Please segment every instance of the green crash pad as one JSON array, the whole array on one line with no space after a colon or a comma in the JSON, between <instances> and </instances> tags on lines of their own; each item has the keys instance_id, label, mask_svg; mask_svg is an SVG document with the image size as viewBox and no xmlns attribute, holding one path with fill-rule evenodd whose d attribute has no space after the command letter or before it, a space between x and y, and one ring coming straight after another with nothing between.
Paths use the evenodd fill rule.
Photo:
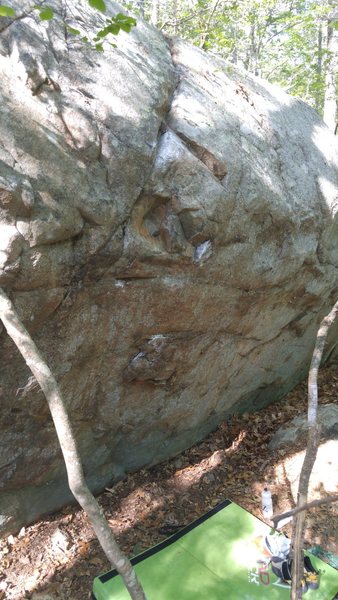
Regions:
<instances>
[{"instance_id":1,"label":"green crash pad","mask_svg":"<svg viewBox=\"0 0 338 600\"><path fill-rule=\"evenodd\" d=\"M273 532L270 527L228 499L206 514L163 542L133 558L132 561L148 600L251 600L257 599L284 600L290 599L290 587L284 583L272 572L264 539ZM308 590L304 596L308 600L332 600L338 591L338 571L328 565L313 555L309 554L312 563L316 569L320 571L319 580L320 584L317 590ZM111 571L94 579L92 600L131 600L117 571ZM274 535L282 535L275 531Z\"/></svg>"}]
</instances>

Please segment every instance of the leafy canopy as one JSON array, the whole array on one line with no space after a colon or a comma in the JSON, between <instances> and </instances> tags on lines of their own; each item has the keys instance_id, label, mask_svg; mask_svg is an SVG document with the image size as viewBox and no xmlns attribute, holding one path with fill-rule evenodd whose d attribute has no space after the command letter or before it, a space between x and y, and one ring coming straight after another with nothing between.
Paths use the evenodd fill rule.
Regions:
<instances>
[{"instance_id":1,"label":"leafy canopy","mask_svg":"<svg viewBox=\"0 0 338 600\"><path fill-rule=\"evenodd\" d=\"M327 74L331 64L337 65L337 51L330 50L330 34L337 36L338 22L337 0L118 0L122 5L154 24L168 36L179 36L202 48L208 52L214 53L232 63L273 83L279 84L291 94L300 97L323 114ZM338 72L335 66L338 88ZM156 4L157 10L155 15L153 8Z\"/></svg>"}]
</instances>

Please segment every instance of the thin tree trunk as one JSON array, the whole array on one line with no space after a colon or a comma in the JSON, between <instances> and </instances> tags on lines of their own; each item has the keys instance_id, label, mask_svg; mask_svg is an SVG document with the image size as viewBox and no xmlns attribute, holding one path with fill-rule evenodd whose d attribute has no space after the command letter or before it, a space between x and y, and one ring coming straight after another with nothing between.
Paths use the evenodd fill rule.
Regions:
<instances>
[{"instance_id":1,"label":"thin tree trunk","mask_svg":"<svg viewBox=\"0 0 338 600\"><path fill-rule=\"evenodd\" d=\"M249 65L250 65L248 70L256 75L258 75L258 67L257 69L258 62L257 49L256 34L256 30L255 23L251 23L250 34L250 60Z\"/></svg>"},{"instance_id":2,"label":"thin tree trunk","mask_svg":"<svg viewBox=\"0 0 338 600\"><path fill-rule=\"evenodd\" d=\"M209 33L211 26L212 20L216 11L217 8L221 0L215 0L214 5L207 20L203 34L202 34L199 46L202 49L206 49L206 44Z\"/></svg>"},{"instance_id":3,"label":"thin tree trunk","mask_svg":"<svg viewBox=\"0 0 338 600\"><path fill-rule=\"evenodd\" d=\"M292 556L293 560L292 573L292 577L291 600L298 600L302 598L302 587L301 582L304 572L304 558L303 545L306 511L302 511L297 514L293 521L292 534ZM320 435L320 427L316 424L310 428L308 434L308 443L302 468L299 481L299 485L297 499L297 508L301 506L307 502L309 480L316 457Z\"/></svg>"},{"instance_id":4,"label":"thin tree trunk","mask_svg":"<svg viewBox=\"0 0 338 600\"><path fill-rule=\"evenodd\" d=\"M323 37L322 24L320 23L318 27L317 48L317 78L316 76L317 82L315 96L315 109L319 112L321 108L322 97L321 93L322 73L322 54L323 50L322 45Z\"/></svg>"},{"instance_id":5,"label":"thin tree trunk","mask_svg":"<svg viewBox=\"0 0 338 600\"><path fill-rule=\"evenodd\" d=\"M151 6L151 10L150 23L155 26L157 26L159 19L159 0L152 0Z\"/></svg>"},{"instance_id":6,"label":"thin tree trunk","mask_svg":"<svg viewBox=\"0 0 338 600\"><path fill-rule=\"evenodd\" d=\"M336 78L338 62L338 31L333 26L333 20L337 19L337 15L331 15L328 20L327 35L327 48L328 54L326 70L324 108L323 119L332 132L335 132L337 107L337 99Z\"/></svg>"},{"instance_id":7,"label":"thin tree trunk","mask_svg":"<svg viewBox=\"0 0 338 600\"><path fill-rule=\"evenodd\" d=\"M29 368L39 384L47 400L65 462L70 490L89 518L103 551L113 567L119 572L133 600L147 600L128 558L122 553L115 540L102 510L86 484L79 454L66 407L58 385L52 373L41 356L38 349L20 320L12 303L4 291L0 287L0 317L9 335L19 350Z\"/></svg>"},{"instance_id":8,"label":"thin tree trunk","mask_svg":"<svg viewBox=\"0 0 338 600\"><path fill-rule=\"evenodd\" d=\"M136 3L136 7L139 9L141 18L144 19L145 19L145 13L144 4L144 0L137 0Z\"/></svg>"},{"instance_id":9,"label":"thin tree trunk","mask_svg":"<svg viewBox=\"0 0 338 600\"><path fill-rule=\"evenodd\" d=\"M173 0L172 5L172 14L174 26L173 24L173 33L175 37L177 34L177 21L178 9L177 0Z\"/></svg>"},{"instance_id":10,"label":"thin tree trunk","mask_svg":"<svg viewBox=\"0 0 338 600\"><path fill-rule=\"evenodd\" d=\"M314 462L316 457L320 436L320 428L317 422L318 392L317 377L328 332L338 313L338 300L331 311L322 321L317 336L309 372L308 383L308 442L304 460L300 475L297 499L297 509L303 507L307 502L309 480ZM292 537L292 554L293 560L291 594L291 600L298 600L302 598L301 582L304 571L303 540L306 512L305 510L301 510L293 520Z\"/></svg>"},{"instance_id":11,"label":"thin tree trunk","mask_svg":"<svg viewBox=\"0 0 338 600\"><path fill-rule=\"evenodd\" d=\"M246 51L246 58L244 64L245 69L251 73L258 74L257 67L257 55L256 32L256 26L254 20L252 20L250 28L250 32L249 41Z\"/></svg>"}]
</instances>

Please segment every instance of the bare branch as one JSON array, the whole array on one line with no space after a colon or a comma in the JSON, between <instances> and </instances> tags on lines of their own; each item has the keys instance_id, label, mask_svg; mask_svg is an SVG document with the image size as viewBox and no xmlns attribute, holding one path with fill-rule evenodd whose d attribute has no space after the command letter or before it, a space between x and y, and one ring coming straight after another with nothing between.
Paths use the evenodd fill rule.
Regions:
<instances>
[{"instance_id":1,"label":"bare branch","mask_svg":"<svg viewBox=\"0 0 338 600\"><path fill-rule=\"evenodd\" d=\"M4 17L5 21L3 25L1 26L0 27L0 33L1 33L10 27L12 24L25 18L32 15L37 6L43 6L45 0L42 0L29 7L22 13L13 17Z\"/></svg>"},{"instance_id":2,"label":"bare branch","mask_svg":"<svg viewBox=\"0 0 338 600\"><path fill-rule=\"evenodd\" d=\"M338 495L331 495L324 498L322 498L312 501L301 506L297 506L297 507L286 512L272 516L271 520L273 523L274 528L278 528L278 523L282 520L295 515L302 511L305 511L321 505L336 502L338 501Z\"/></svg>"},{"instance_id":3,"label":"bare branch","mask_svg":"<svg viewBox=\"0 0 338 600\"><path fill-rule=\"evenodd\" d=\"M194 11L192 12L187 16L180 19L172 20L168 20L163 23L162 24L159 28L160 32L161 31L166 27L176 27L181 24L191 20L196 17L198 17L204 14L209 12L209 9L204 9L202 10Z\"/></svg>"},{"instance_id":4,"label":"bare branch","mask_svg":"<svg viewBox=\"0 0 338 600\"><path fill-rule=\"evenodd\" d=\"M6 16L6 22L1 26L0 27L0 33L4 32L7 29L15 22L16 22L25 18L31 13L33 9L31 11L27 12L12 18L8 18L10 19L8 21Z\"/></svg>"}]
</instances>

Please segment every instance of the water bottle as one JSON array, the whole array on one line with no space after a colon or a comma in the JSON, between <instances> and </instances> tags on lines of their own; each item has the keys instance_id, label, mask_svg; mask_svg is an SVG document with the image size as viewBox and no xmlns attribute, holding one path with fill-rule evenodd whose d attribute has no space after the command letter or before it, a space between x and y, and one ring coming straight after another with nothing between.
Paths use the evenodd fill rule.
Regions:
<instances>
[{"instance_id":1,"label":"water bottle","mask_svg":"<svg viewBox=\"0 0 338 600\"><path fill-rule=\"evenodd\" d=\"M273 516L273 508L271 492L269 491L267 487L265 487L262 492L262 498L261 496L262 506L262 513L264 518L269 519Z\"/></svg>"}]
</instances>

